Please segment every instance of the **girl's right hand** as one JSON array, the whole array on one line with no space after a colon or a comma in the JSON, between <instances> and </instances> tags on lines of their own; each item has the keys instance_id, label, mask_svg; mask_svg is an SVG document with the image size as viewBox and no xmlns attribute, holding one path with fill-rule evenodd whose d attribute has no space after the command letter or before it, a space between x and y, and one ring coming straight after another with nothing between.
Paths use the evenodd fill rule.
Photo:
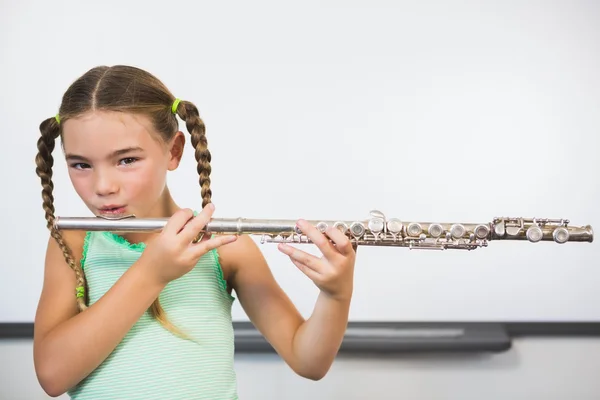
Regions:
<instances>
[{"instance_id":1,"label":"girl's right hand","mask_svg":"<svg viewBox=\"0 0 600 400\"><path fill-rule=\"evenodd\" d=\"M194 218L193 211L189 209L180 209L170 218L160 234L149 242L139 259L149 266L150 271L157 278L158 282L165 285L171 281L184 275L193 269L201 257L209 251L225 244L233 242L237 239L237 235L219 235L212 238L210 234L205 235L199 242L193 244L194 240L211 219L214 208L214 204L210 203Z\"/></svg>"}]
</instances>

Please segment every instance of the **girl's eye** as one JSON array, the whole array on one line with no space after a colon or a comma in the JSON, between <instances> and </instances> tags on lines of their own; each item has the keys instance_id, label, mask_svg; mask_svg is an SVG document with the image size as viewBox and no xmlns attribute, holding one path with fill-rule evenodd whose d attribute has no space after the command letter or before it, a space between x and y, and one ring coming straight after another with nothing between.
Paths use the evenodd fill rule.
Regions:
<instances>
[{"instance_id":1,"label":"girl's eye","mask_svg":"<svg viewBox=\"0 0 600 400\"><path fill-rule=\"evenodd\" d=\"M121 162L127 165L127 164L131 164L138 160L137 158L133 157L129 157L121 160Z\"/></svg>"},{"instance_id":2,"label":"girl's eye","mask_svg":"<svg viewBox=\"0 0 600 400\"><path fill-rule=\"evenodd\" d=\"M91 167L88 165L90 164L82 163L74 163L70 165L72 166L71 167L75 169L82 169Z\"/></svg>"}]
</instances>

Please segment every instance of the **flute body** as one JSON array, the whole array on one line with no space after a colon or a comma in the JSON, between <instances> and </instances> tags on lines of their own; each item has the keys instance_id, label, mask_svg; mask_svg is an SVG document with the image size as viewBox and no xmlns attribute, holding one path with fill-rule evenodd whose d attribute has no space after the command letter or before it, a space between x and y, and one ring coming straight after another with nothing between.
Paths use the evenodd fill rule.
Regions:
<instances>
[{"instance_id":1,"label":"flute body","mask_svg":"<svg viewBox=\"0 0 600 400\"><path fill-rule=\"evenodd\" d=\"M361 220L338 221L334 220L313 220L307 221L323 233L331 226L343 232L354 245L404 247L412 249L460 249L471 250L487 246L489 241L508 240L527 241L533 243L548 241L560 244L571 242L592 242L594 234L591 225L571 226L568 219L508 217L495 217L491 222L473 223L411 222L393 218L388 219L382 212L373 209L368 218ZM261 243L313 243L297 226L295 220L275 219L213 218L199 234L236 234L261 235ZM133 216L115 218L97 217L57 217L53 226L60 230L108 231L117 233L136 232L160 232L167 223L168 218L137 218Z\"/></svg>"}]
</instances>

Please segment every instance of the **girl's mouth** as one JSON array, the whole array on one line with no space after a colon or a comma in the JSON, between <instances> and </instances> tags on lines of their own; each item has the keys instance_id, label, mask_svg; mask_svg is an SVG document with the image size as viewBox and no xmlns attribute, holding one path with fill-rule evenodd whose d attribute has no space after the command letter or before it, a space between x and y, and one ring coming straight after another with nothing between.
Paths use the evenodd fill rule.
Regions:
<instances>
[{"instance_id":1,"label":"girl's mouth","mask_svg":"<svg viewBox=\"0 0 600 400\"><path fill-rule=\"evenodd\" d=\"M112 206L103 207L99 209L100 213L105 214L113 215L118 214L123 214L125 211L125 206L114 206L110 205Z\"/></svg>"}]
</instances>

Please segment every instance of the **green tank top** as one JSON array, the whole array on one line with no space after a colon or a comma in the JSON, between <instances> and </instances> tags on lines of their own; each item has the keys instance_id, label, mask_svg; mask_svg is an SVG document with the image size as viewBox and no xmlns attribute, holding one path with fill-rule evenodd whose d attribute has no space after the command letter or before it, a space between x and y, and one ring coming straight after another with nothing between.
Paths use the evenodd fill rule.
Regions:
<instances>
[{"instance_id":1,"label":"green tank top","mask_svg":"<svg viewBox=\"0 0 600 400\"><path fill-rule=\"evenodd\" d=\"M72 399L150 400L155 399L194 399L229 400L238 398L236 376L234 369L234 338L231 310L234 299L227 291L217 253L213 250L202 257L192 271L166 285L159 298L169 320L194 340L187 340L177 337L152 318L147 310L120 343L99 367L78 384L67 392ZM89 287L90 305L102 297L140 256L145 247L144 243L134 244L115 234L107 232L87 232L85 239L82 258L82 263Z\"/></svg>"}]
</instances>

